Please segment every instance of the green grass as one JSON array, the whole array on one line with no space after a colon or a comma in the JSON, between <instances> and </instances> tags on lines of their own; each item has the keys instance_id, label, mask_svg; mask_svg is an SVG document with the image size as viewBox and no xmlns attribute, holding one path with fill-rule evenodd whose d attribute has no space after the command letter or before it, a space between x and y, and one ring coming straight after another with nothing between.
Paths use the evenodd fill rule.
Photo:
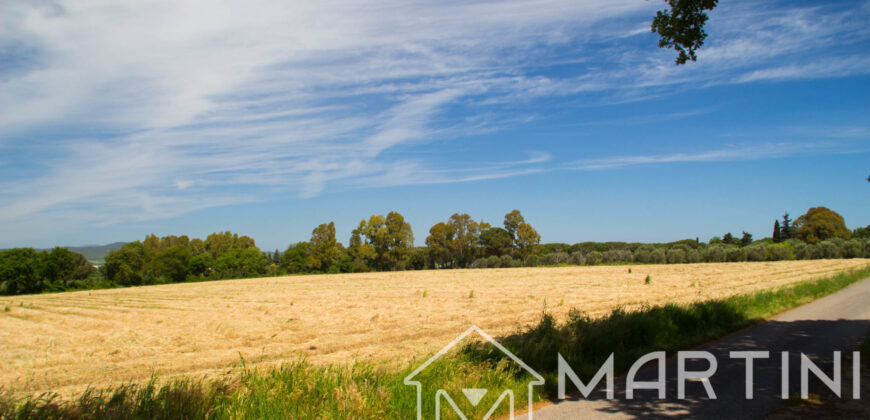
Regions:
<instances>
[{"instance_id":1,"label":"green grass","mask_svg":"<svg viewBox=\"0 0 870 420\"><path fill-rule=\"evenodd\" d=\"M290 362L276 368L244 369L231 380L176 380L161 384L155 380L139 385L133 384L102 390L89 390L74 399L63 401L50 394L23 399L13 398L9 392L0 393L0 419L170 419L309 418L313 419L382 418L412 418L416 410L416 392L414 387L404 385L403 380L424 358L404 366L364 363L345 365L315 366L303 361ZM762 321L768 317L842 289L870 275L869 267L824 279L802 282L785 288L690 304L648 307L635 311L615 310L608 316L595 319L574 310L565 323L559 324L546 312L535 325L498 340L547 379L547 385L535 392L537 399L555 396L556 353L561 353L584 381L588 380L610 353L615 353L616 370L624 373L637 357L654 350L674 351L690 347ZM481 417L497 398L497 393L489 392L477 407L470 407L460 390L469 386L515 391L517 408L525 407L527 377L491 346L469 345L440 359L421 374L420 381L444 387L468 416ZM423 395L424 413L434 412L434 395L428 390ZM442 411L445 418L457 418L448 408Z\"/></svg>"},{"instance_id":2,"label":"green grass","mask_svg":"<svg viewBox=\"0 0 870 420\"><path fill-rule=\"evenodd\" d=\"M287 419L410 418L416 411L416 388L404 385L403 380L416 367L411 365L403 369L390 369L380 365L361 363L345 366L314 366L298 360L276 368L243 370L235 381L208 381L178 380L161 385L154 380L142 385L131 384L103 390L88 390L74 400L64 402L53 395L44 395L22 400L0 395L0 419L197 419L201 418L220 419ZM472 407L464 398L461 390L471 385L489 389L513 390L520 408L527 397L527 386L520 378L516 367L503 360L480 363L459 353L434 363L417 378L423 383L436 383L450 394L464 413L481 418L499 395L488 393L477 407ZM434 392L423 390L424 413L434 413ZM442 410L444 419L459 418L451 410Z\"/></svg>"}]
</instances>

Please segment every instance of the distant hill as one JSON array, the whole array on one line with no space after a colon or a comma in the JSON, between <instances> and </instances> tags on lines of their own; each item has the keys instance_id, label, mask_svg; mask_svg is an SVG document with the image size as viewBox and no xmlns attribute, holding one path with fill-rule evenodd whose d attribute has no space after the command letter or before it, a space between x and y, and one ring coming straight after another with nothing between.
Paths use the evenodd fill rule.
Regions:
<instances>
[{"instance_id":1,"label":"distant hill","mask_svg":"<svg viewBox=\"0 0 870 420\"><path fill-rule=\"evenodd\" d=\"M63 247L71 251L79 253L85 256L91 263L98 264L103 264L105 261L105 256L110 252L120 248L127 242L117 242L105 245L90 245L73 247L71 246Z\"/></svg>"},{"instance_id":2,"label":"distant hill","mask_svg":"<svg viewBox=\"0 0 870 420\"><path fill-rule=\"evenodd\" d=\"M119 249L128 242L116 242L111 244L103 245L68 246L60 247L84 255L90 263L102 265L105 261L105 256L110 252ZM49 251L53 248L43 249L34 248L37 251ZM1 252L12 248L8 248L6 249L0 249Z\"/></svg>"}]
</instances>

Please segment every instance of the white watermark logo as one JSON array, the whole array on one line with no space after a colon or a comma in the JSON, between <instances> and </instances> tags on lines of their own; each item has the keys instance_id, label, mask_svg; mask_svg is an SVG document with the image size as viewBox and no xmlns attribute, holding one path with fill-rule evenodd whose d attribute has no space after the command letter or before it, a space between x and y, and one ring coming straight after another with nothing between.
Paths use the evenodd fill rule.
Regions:
<instances>
[{"instance_id":1,"label":"white watermark logo","mask_svg":"<svg viewBox=\"0 0 870 420\"><path fill-rule=\"evenodd\" d=\"M544 378L533 369L477 326L472 326L407 376L404 379L404 385L416 386L417 406L417 420L423 420L423 384L416 378L431 365L451 350L470 335L475 333L494 346L507 357L522 367L531 378L527 383L528 389L528 419L533 419L533 387L545 384ZM491 391L500 392L499 396L489 409L483 418L485 420L490 418L505 400L509 405L509 418L514 420L514 414L516 399L512 390L491 390L484 388L465 388L461 391L472 407L477 407L485 395ZM461 410L453 398L441 387L436 384L425 384L433 388L427 391L434 391L435 405L434 419L439 420L441 416L442 403L446 403L462 420L467 420L467 416Z\"/></svg>"},{"instance_id":2,"label":"white watermark logo","mask_svg":"<svg viewBox=\"0 0 870 420\"><path fill-rule=\"evenodd\" d=\"M625 398L632 401L636 390L657 390L657 399L666 399L666 353L662 351L648 353L638 358L630 368L625 378ZM677 399L687 399L685 390L687 381L700 382L709 398L715 400L717 396L710 380L718 370L718 360L712 353L705 351L678 351L677 356ZM603 379L605 383L606 399L614 400L614 355L612 352L588 384L582 382L561 354L557 354L558 399L567 399L566 385L570 381L583 397L587 398ZM841 373L842 355L840 351L833 351L833 374L829 376L805 354L800 353L800 397L807 400L809 393L810 373L832 391L838 398L842 398L842 377ZM728 359L743 359L745 366L745 399L750 400L754 399L754 360L770 359L770 351L730 351ZM790 399L789 362L789 352L781 352L781 399ZM860 352L855 351L852 358L852 399L860 399ZM654 363L657 372L656 379L651 381L638 381L636 378L640 370L650 363ZM687 360L705 360L708 368L698 371L687 370Z\"/></svg>"},{"instance_id":3,"label":"white watermark logo","mask_svg":"<svg viewBox=\"0 0 870 420\"><path fill-rule=\"evenodd\" d=\"M417 405L417 420L423 420L423 405L424 385L419 379L420 374L474 332L527 372L528 399L527 418L533 419L533 387L545 384L545 379L527 364L478 327L472 326L403 379L405 385L416 387ZM625 377L624 397L628 400L635 399L635 390L648 390L657 391L657 399L667 399L666 356L665 351L655 351L639 357L632 365ZM676 397L681 400L686 399L686 382L700 382L708 398L712 400L718 399L710 380L719 369L719 362L714 354L707 351L681 351L676 353L677 388ZM612 352L587 384L582 381L562 355L557 353L557 399L568 399L568 384L572 385L585 398L589 398L590 394L604 382L605 399L615 400L615 383L614 356ZM833 351L833 370L830 376L806 355L801 352L799 361L800 383L800 398L808 399L810 376L814 376L839 398L843 398L841 369L843 356L840 351ZM489 392L501 393L482 419L487 420L493 415L500 405L506 402L509 406L509 418L514 419L516 398L512 390L492 390L480 387L462 388L462 393L472 407L477 407ZM754 399L754 369L756 361L771 359L770 351L729 351L728 360L741 360L745 368L745 399L750 400ZM468 419L454 399L459 395L452 396L438 384L426 383L426 395L434 395L435 419L441 419L441 408L450 408L463 420ZM791 398L789 371L789 352L781 352L781 399ZM852 399L860 399L860 352L852 352ZM637 380L638 373L649 364L655 364L649 368L657 374L654 380L643 381ZM706 368L699 370L688 370L687 365L688 360L704 361Z\"/></svg>"}]
</instances>

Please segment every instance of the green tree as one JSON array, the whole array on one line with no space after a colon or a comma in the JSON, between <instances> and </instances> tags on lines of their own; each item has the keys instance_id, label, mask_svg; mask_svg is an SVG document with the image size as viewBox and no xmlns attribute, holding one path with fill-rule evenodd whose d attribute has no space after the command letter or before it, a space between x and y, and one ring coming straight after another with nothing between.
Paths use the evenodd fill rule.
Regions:
<instances>
[{"instance_id":1,"label":"green tree","mask_svg":"<svg viewBox=\"0 0 870 420\"><path fill-rule=\"evenodd\" d=\"M146 276L145 272L146 264L150 258L146 249L143 243L139 241L124 244L120 249L111 252L106 256L105 263L105 267L107 279L120 285L128 286L141 285L146 284Z\"/></svg>"},{"instance_id":2,"label":"green tree","mask_svg":"<svg viewBox=\"0 0 870 420\"><path fill-rule=\"evenodd\" d=\"M357 229L360 235L365 238L364 244L372 246L374 253L373 264L379 271L401 269L405 268L410 250L413 246L413 234L410 224L405 221L402 215L397 212L390 212L386 217L382 215L372 215L368 221L363 220Z\"/></svg>"},{"instance_id":3,"label":"green tree","mask_svg":"<svg viewBox=\"0 0 870 420\"><path fill-rule=\"evenodd\" d=\"M40 253L40 275L44 283L50 284L52 289L57 290L63 290L72 286L73 282L85 280L97 274L97 270L93 266L83 255L64 248L56 247L50 251Z\"/></svg>"},{"instance_id":4,"label":"green tree","mask_svg":"<svg viewBox=\"0 0 870 420\"><path fill-rule=\"evenodd\" d=\"M386 218L382 215L373 215L367 220L362 220L357 229L364 240L363 244L371 246L373 254L367 263L379 271L384 270L386 266L386 256L389 250L389 245L391 241L388 238L388 232L386 226Z\"/></svg>"},{"instance_id":5,"label":"green tree","mask_svg":"<svg viewBox=\"0 0 870 420\"><path fill-rule=\"evenodd\" d=\"M436 268L442 268L447 266L453 262L451 246L453 239L453 231L445 222L440 222L431 227L429 231L430 235L425 240L428 250L430 260Z\"/></svg>"},{"instance_id":6,"label":"green tree","mask_svg":"<svg viewBox=\"0 0 870 420\"><path fill-rule=\"evenodd\" d=\"M288 273L305 273L311 271L311 259L309 258L310 248L310 244L307 242L300 242L295 244L290 245L284 253L282 257L282 266Z\"/></svg>"},{"instance_id":7,"label":"green tree","mask_svg":"<svg viewBox=\"0 0 870 420\"><path fill-rule=\"evenodd\" d=\"M328 272L333 265L337 263L341 255L340 251L337 244L335 226L333 221L328 224L321 224L312 231L312 235L310 241L310 248L309 252L311 260L311 265L314 270L324 272Z\"/></svg>"},{"instance_id":8,"label":"green tree","mask_svg":"<svg viewBox=\"0 0 870 420\"><path fill-rule=\"evenodd\" d=\"M850 239L851 232L846 226L843 217L837 213L825 207L816 207L811 209L806 213L795 220L794 225L798 239L810 244L814 244L830 238Z\"/></svg>"},{"instance_id":9,"label":"green tree","mask_svg":"<svg viewBox=\"0 0 870 420\"><path fill-rule=\"evenodd\" d=\"M387 214L386 223L389 240L388 254L389 256L389 264L392 269L406 269L411 251L414 245L414 238L411 226L405 221L403 216L397 212L391 212Z\"/></svg>"},{"instance_id":10,"label":"green tree","mask_svg":"<svg viewBox=\"0 0 870 420\"><path fill-rule=\"evenodd\" d=\"M540 236L534 228L530 224L523 222L518 227L516 233L516 238L515 242L517 247L517 251L520 256L524 258L534 253L537 246L540 242Z\"/></svg>"},{"instance_id":11,"label":"green tree","mask_svg":"<svg viewBox=\"0 0 870 420\"><path fill-rule=\"evenodd\" d=\"M451 231L452 235L452 240L450 244L451 253L456 264L461 267L467 267L476 258L478 248L480 232L479 224L475 221L467 214L457 214L452 215L448 220L447 225Z\"/></svg>"},{"instance_id":12,"label":"green tree","mask_svg":"<svg viewBox=\"0 0 870 420\"><path fill-rule=\"evenodd\" d=\"M261 275L265 272L266 264L266 259L260 250L255 247L242 247L222 254L214 261L214 269L220 278L241 278Z\"/></svg>"},{"instance_id":13,"label":"green tree","mask_svg":"<svg viewBox=\"0 0 870 420\"><path fill-rule=\"evenodd\" d=\"M855 238L870 238L870 225L867 226L862 228L858 228L854 230L852 236Z\"/></svg>"},{"instance_id":14,"label":"green tree","mask_svg":"<svg viewBox=\"0 0 870 420\"><path fill-rule=\"evenodd\" d=\"M753 242L752 235L750 233L743 231L742 236L740 240L740 246L744 247L749 245Z\"/></svg>"},{"instance_id":15,"label":"green tree","mask_svg":"<svg viewBox=\"0 0 870 420\"><path fill-rule=\"evenodd\" d=\"M73 252L63 248L57 247L46 253L42 253L40 265L40 272L43 279L48 282L58 281L58 285L61 289L66 287L68 281L72 280L72 274L74 262Z\"/></svg>"},{"instance_id":16,"label":"green tree","mask_svg":"<svg viewBox=\"0 0 870 420\"><path fill-rule=\"evenodd\" d=\"M706 12L714 9L718 4L718 0L666 0L671 9L657 12L651 26L652 32L660 34L659 48L672 48L679 52L675 61L677 65L684 65L688 60L697 61L696 51L701 48L707 36L704 27L708 19Z\"/></svg>"},{"instance_id":17,"label":"green tree","mask_svg":"<svg viewBox=\"0 0 870 420\"><path fill-rule=\"evenodd\" d=\"M505 230L508 232L513 241L516 237L516 233L520 225L525 222L524 218L521 214L520 211L515 209L505 215L504 222L503 222Z\"/></svg>"},{"instance_id":18,"label":"green tree","mask_svg":"<svg viewBox=\"0 0 870 420\"><path fill-rule=\"evenodd\" d=\"M198 238L194 238L189 242L189 246L191 250L192 255L198 256L206 252L206 248L205 241Z\"/></svg>"},{"instance_id":19,"label":"green tree","mask_svg":"<svg viewBox=\"0 0 870 420\"><path fill-rule=\"evenodd\" d=\"M159 249L162 250L172 247L179 246L186 248L189 248L190 244L190 240L186 235L178 236L171 235L169 236L161 237L159 240Z\"/></svg>"},{"instance_id":20,"label":"green tree","mask_svg":"<svg viewBox=\"0 0 870 420\"><path fill-rule=\"evenodd\" d=\"M512 239L508 231L502 228L494 227L481 232L480 239L483 246L484 254L487 256L496 256L509 255L512 249Z\"/></svg>"},{"instance_id":21,"label":"green tree","mask_svg":"<svg viewBox=\"0 0 870 420\"><path fill-rule=\"evenodd\" d=\"M190 277L201 277L206 276L216 279L226 277L239 277L249 275L259 275L265 272L266 256L260 252L252 238L228 232L210 234L205 241L196 238L191 240L186 236L176 236L172 235L159 238L155 235L148 235L143 241L126 244L120 249L107 254L104 270L107 279L120 285L140 285L157 283L186 281Z\"/></svg>"},{"instance_id":22,"label":"green tree","mask_svg":"<svg viewBox=\"0 0 870 420\"><path fill-rule=\"evenodd\" d=\"M190 263L192 256L190 249L185 244L177 243L159 251L155 257L155 274L158 279L162 279L162 282L182 282L186 280L189 273ZM167 241L167 245L171 244Z\"/></svg>"},{"instance_id":23,"label":"green tree","mask_svg":"<svg viewBox=\"0 0 870 420\"><path fill-rule=\"evenodd\" d=\"M775 220L775 222L772 237L774 243L779 243L783 241L781 228L778 220Z\"/></svg>"},{"instance_id":24,"label":"green tree","mask_svg":"<svg viewBox=\"0 0 870 420\"><path fill-rule=\"evenodd\" d=\"M373 260L375 257L375 252L372 245L363 243L360 230L358 228L353 230L349 242L347 253L350 260L345 270L353 272L363 272L371 270L368 262Z\"/></svg>"},{"instance_id":25,"label":"green tree","mask_svg":"<svg viewBox=\"0 0 870 420\"><path fill-rule=\"evenodd\" d=\"M255 241L251 238L247 236L241 236L231 232L228 231L220 233L213 233L208 236L205 241L205 248L214 258L218 258L221 255L228 252L239 249L256 248Z\"/></svg>"},{"instance_id":26,"label":"green tree","mask_svg":"<svg viewBox=\"0 0 870 420\"><path fill-rule=\"evenodd\" d=\"M428 257L429 253L427 247L416 247L411 250L409 261L409 268L415 270L421 270L425 269L429 266L428 261Z\"/></svg>"},{"instance_id":27,"label":"green tree","mask_svg":"<svg viewBox=\"0 0 870 420\"><path fill-rule=\"evenodd\" d=\"M155 253L160 250L160 238L153 234L149 234L142 243L146 250L150 251Z\"/></svg>"},{"instance_id":28,"label":"green tree","mask_svg":"<svg viewBox=\"0 0 870 420\"><path fill-rule=\"evenodd\" d=\"M99 270L82 254L73 252L73 260L72 281L81 281L91 279L93 279L99 275Z\"/></svg>"},{"instance_id":29,"label":"green tree","mask_svg":"<svg viewBox=\"0 0 870 420\"><path fill-rule=\"evenodd\" d=\"M793 225L792 226L792 221L789 217L789 213L786 212L783 216L783 221L781 225L781 237L783 241L791 239L796 238L795 229Z\"/></svg>"},{"instance_id":30,"label":"green tree","mask_svg":"<svg viewBox=\"0 0 870 420\"><path fill-rule=\"evenodd\" d=\"M188 273L194 276L208 276L212 270L214 265L214 259L210 253L201 253L194 256L189 260Z\"/></svg>"},{"instance_id":31,"label":"green tree","mask_svg":"<svg viewBox=\"0 0 870 420\"><path fill-rule=\"evenodd\" d=\"M726 244L735 245L740 245L740 240L736 238L729 232L722 236L722 242Z\"/></svg>"},{"instance_id":32,"label":"green tree","mask_svg":"<svg viewBox=\"0 0 870 420\"><path fill-rule=\"evenodd\" d=\"M2 251L0 251L0 292L7 295L11 295L31 293L37 293L41 291L43 287L40 274L40 254L31 248L19 248Z\"/></svg>"}]
</instances>

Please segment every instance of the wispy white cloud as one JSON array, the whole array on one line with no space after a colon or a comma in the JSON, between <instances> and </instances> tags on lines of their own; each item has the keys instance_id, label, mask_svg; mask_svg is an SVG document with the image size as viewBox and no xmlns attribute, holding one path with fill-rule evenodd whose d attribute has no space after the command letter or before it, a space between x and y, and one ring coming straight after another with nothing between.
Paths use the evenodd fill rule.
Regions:
<instances>
[{"instance_id":1,"label":"wispy white cloud","mask_svg":"<svg viewBox=\"0 0 870 420\"><path fill-rule=\"evenodd\" d=\"M779 142L737 146L691 153L674 153L618 156L580 160L567 164L564 168L580 170L598 170L641 165L694 162L719 162L773 159L805 154L810 152L821 153L837 153L837 149L821 143L783 143Z\"/></svg>"},{"instance_id":2,"label":"wispy white cloud","mask_svg":"<svg viewBox=\"0 0 870 420\"><path fill-rule=\"evenodd\" d=\"M733 6L724 3L711 22L711 40L701 53L702 61L688 68L674 69L670 52L658 51L643 35L658 4L633 0L489 0L458 2L378 1L345 0L328 2L159 0L149 2L16 0L5 2L0 21L0 147L4 152L25 149L26 174L0 161L0 231L22 226L45 231L56 228L44 220L78 226L173 216L201 208L255 200L274 193L312 196L335 184L374 186L459 182L515 176L541 171L555 159L544 153L515 157L515 162L469 164L465 167L442 167L432 161L392 152L430 141L445 141L462 134L490 132L537 118L535 110L525 105L540 99L595 93L602 103L635 101L666 94L682 86L844 75L859 73L867 57L840 51L827 68L799 54L821 49L833 39L868 40L866 25L849 18L849 12L793 7L749 13L764 2ZM577 71L558 75L541 70L558 63Z\"/></svg>"},{"instance_id":3,"label":"wispy white cloud","mask_svg":"<svg viewBox=\"0 0 870 420\"><path fill-rule=\"evenodd\" d=\"M824 60L820 62L798 65L789 65L752 71L738 78L738 82L750 82L768 80L782 80L809 79L850 76L855 75L870 74L870 57L846 57L841 59L831 60Z\"/></svg>"}]
</instances>

